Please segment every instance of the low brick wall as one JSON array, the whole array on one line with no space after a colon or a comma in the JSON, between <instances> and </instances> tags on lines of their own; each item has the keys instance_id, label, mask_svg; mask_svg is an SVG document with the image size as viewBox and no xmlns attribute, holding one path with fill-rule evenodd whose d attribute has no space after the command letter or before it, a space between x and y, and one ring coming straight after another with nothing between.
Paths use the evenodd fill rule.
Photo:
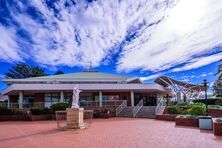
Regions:
<instances>
[{"instance_id":1,"label":"low brick wall","mask_svg":"<svg viewBox=\"0 0 222 148\"><path fill-rule=\"evenodd\" d=\"M216 109L210 108L212 109L208 109L208 115L214 117L214 118L217 117L222 117L222 109Z\"/></svg>"},{"instance_id":2,"label":"low brick wall","mask_svg":"<svg viewBox=\"0 0 222 148\"><path fill-rule=\"evenodd\" d=\"M221 121L220 123L215 121L215 118L213 121L213 127L214 135L218 136L222 136L222 125Z\"/></svg>"},{"instance_id":3,"label":"low brick wall","mask_svg":"<svg viewBox=\"0 0 222 148\"><path fill-rule=\"evenodd\" d=\"M0 115L0 121L29 121L30 120L28 116L24 115Z\"/></svg>"},{"instance_id":4,"label":"low brick wall","mask_svg":"<svg viewBox=\"0 0 222 148\"><path fill-rule=\"evenodd\" d=\"M159 120L171 121L175 121L175 119L177 115L167 114L163 114L161 115L156 115L156 119Z\"/></svg>"},{"instance_id":5,"label":"low brick wall","mask_svg":"<svg viewBox=\"0 0 222 148\"><path fill-rule=\"evenodd\" d=\"M33 121L38 121L47 120L51 120L52 118L50 114L46 114L48 115L30 115L30 120Z\"/></svg>"},{"instance_id":6,"label":"low brick wall","mask_svg":"<svg viewBox=\"0 0 222 148\"><path fill-rule=\"evenodd\" d=\"M178 115L175 119L176 126L177 125L183 126L187 126L198 127L199 126L199 122L198 118L190 118L178 117Z\"/></svg>"}]
</instances>

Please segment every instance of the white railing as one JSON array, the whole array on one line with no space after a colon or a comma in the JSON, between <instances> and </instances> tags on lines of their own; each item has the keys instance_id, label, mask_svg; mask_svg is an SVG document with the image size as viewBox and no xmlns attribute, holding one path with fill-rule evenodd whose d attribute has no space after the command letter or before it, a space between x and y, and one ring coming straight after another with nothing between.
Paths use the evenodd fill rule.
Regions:
<instances>
[{"instance_id":1,"label":"white railing","mask_svg":"<svg viewBox=\"0 0 222 148\"><path fill-rule=\"evenodd\" d=\"M116 115L117 117L119 113L123 111L122 110L126 107L127 107L127 101L125 99L120 106L119 104L119 107L116 108Z\"/></svg>"},{"instance_id":2,"label":"white railing","mask_svg":"<svg viewBox=\"0 0 222 148\"><path fill-rule=\"evenodd\" d=\"M166 100L163 98L161 98L155 110L155 114L157 115L162 113L165 108L166 104Z\"/></svg>"},{"instance_id":3,"label":"white railing","mask_svg":"<svg viewBox=\"0 0 222 148\"><path fill-rule=\"evenodd\" d=\"M133 109L133 117L136 117L136 115L143 106L143 99L141 100L140 101Z\"/></svg>"}]
</instances>

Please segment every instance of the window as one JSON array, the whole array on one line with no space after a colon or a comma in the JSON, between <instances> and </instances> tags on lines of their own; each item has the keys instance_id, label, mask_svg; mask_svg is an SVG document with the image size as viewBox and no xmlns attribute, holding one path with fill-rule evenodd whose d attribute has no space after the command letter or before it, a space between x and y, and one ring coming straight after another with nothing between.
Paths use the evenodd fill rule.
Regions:
<instances>
[{"instance_id":1,"label":"window","mask_svg":"<svg viewBox=\"0 0 222 148\"><path fill-rule=\"evenodd\" d=\"M46 93L44 97L45 103L45 107L49 107L53 104L58 103L60 99L60 94L58 93Z\"/></svg>"}]
</instances>

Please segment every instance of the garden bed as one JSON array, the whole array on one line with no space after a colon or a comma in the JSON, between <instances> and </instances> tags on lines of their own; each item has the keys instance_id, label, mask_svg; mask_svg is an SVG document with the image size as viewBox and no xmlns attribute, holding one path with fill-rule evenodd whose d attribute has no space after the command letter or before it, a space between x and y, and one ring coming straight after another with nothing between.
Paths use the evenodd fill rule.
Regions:
<instances>
[{"instance_id":1,"label":"garden bed","mask_svg":"<svg viewBox=\"0 0 222 148\"><path fill-rule=\"evenodd\" d=\"M156 115L156 119L158 120L171 121L175 121L175 119L177 115L169 114L163 114L161 115Z\"/></svg>"},{"instance_id":2,"label":"garden bed","mask_svg":"<svg viewBox=\"0 0 222 148\"><path fill-rule=\"evenodd\" d=\"M222 117L222 108L209 108L208 111L208 115L216 118L218 117Z\"/></svg>"},{"instance_id":3,"label":"garden bed","mask_svg":"<svg viewBox=\"0 0 222 148\"><path fill-rule=\"evenodd\" d=\"M217 122L217 120L216 122L217 118L213 118L213 127L214 135L218 136L222 136L222 122Z\"/></svg>"},{"instance_id":4,"label":"garden bed","mask_svg":"<svg viewBox=\"0 0 222 148\"><path fill-rule=\"evenodd\" d=\"M45 114L43 115L30 115L30 120L33 121L38 121L47 120L51 120L52 118L51 114Z\"/></svg>"},{"instance_id":5,"label":"garden bed","mask_svg":"<svg viewBox=\"0 0 222 148\"><path fill-rule=\"evenodd\" d=\"M176 125L185 126L198 127L199 126L199 122L197 117L196 116L184 115L178 115L175 119L175 123Z\"/></svg>"},{"instance_id":6,"label":"garden bed","mask_svg":"<svg viewBox=\"0 0 222 148\"><path fill-rule=\"evenodd\" d=\"M30 120L28 116L26 115L0 115L0 121L29 121Z\"/></svg>"}]
</instances>

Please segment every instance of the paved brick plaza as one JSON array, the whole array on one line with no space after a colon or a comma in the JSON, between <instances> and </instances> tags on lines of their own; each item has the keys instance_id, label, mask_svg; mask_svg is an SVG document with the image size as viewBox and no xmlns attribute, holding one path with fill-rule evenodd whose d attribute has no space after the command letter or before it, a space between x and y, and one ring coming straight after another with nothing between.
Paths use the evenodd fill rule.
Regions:
<instances>
[{"instance_id":1,"label":"paved brick plaza","mask_svg":"<svg viewBox=\"0 0 222 148\"><path fill-rule=\"evenodd\" d=\"M196 128L175 127L175 123L173 122L158 121L151 119L139 119L117 118L113 118L111 119L97 119L93 120L89 128L85 130L71 131L62 131L58 130L55 121L27 122L0 122L0 147L3 148L14 148L12 147L21 148L29 147L36 148L52 147L55 148L68 147L73 148L77 147L92 148L119 148L142 147L149 148L147 147L164 148L222 148L222 137L215 137L211 131L203 131Z\"/></svg>"}]
</instances>

